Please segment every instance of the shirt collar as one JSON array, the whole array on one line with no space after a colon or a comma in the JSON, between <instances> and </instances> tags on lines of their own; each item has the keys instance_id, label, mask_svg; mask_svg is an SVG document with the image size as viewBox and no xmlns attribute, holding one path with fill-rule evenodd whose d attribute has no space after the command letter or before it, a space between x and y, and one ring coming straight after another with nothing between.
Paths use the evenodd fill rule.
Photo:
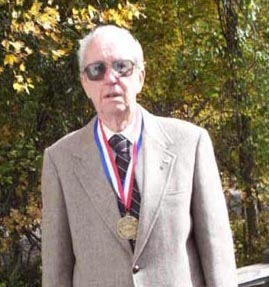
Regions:
<instances>
[{"instance_id":1,"label":"shirt collar","mask_svg":"<svg viewBox=\"0 0 269 287\"><path fill-rule=\"evenodd\" d=\"M119 132L115 132L110 129L104 124L103 125L103 129L107 139L107 141L115 134L121 134L124 136L133 144L138 141L140 135L141 129L142 117L142 113L140 109L138 108L136 113L130 124L122 131L118 133Z\"/></svg>"}]
</instances>

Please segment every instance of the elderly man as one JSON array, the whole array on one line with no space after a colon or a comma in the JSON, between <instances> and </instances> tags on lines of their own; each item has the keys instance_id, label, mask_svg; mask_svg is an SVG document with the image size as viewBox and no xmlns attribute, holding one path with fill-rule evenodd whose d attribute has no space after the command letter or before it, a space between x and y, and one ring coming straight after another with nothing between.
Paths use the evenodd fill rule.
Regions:
<instances>
[{"instance_id":1,"label":"elderly man","mask_svg":"<svg viewBox=\"0 0 269 287\"><path fill-rule=\"evenodd\" d=\"M97 115L85 127L66 136L45 150L42 178L43 212L42 254L43 264L43 287L228 287L236 287L234 251L228 217L211 141L205 130L192 124L176 119L157 117L151 114L137 104L136 97L143 87L145 75L143 53L140 44L127 30L111 25L96 28L80 42L79 59L82 85L88 97L93 102Z\"/></svg>"}]
</instances>

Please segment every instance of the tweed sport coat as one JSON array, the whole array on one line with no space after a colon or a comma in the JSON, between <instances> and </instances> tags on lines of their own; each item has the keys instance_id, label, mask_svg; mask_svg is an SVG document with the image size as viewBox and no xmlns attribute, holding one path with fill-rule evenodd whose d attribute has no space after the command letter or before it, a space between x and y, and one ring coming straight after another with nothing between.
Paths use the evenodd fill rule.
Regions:
<instances>
[{"instance_id":1,"label":"tweed sport coat","mask_svg":"<svg viewBox=\"0 0 269 287\"><path fill-rule=\"evenodd\" d=\"M226 207L210 137L204 129L180 120L155 116L142 109L144 124L142 144L136 168L136 177L141 195L141 207L137 241L135 250L133 255L129 242L117 236L116 227L120 216L115 195L105 176L97 147L93 135L94 118L87 126L64 137L45 151L42 175L43 218L42 233L43 287L236 287L233 244Z\"/></svg>"}]
</instances>

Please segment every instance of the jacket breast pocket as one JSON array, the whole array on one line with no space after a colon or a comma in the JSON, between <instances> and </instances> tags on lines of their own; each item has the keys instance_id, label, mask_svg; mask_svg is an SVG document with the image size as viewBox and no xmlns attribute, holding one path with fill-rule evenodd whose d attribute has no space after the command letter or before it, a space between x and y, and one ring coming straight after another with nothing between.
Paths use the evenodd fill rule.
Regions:
<instances>
[{"instance_id":1,"label":"jacket breast pocket","mask_svg":"<svg viewBox=\"0 0 269 287\"><path fill-rule=\"evenodd\" d=\"M175 184L173 185L169 185L167 189L166 194L167 196L171 196L182 195L186 194L191 193L191 188L186 184Z\"/></svg>"}]
</instances>

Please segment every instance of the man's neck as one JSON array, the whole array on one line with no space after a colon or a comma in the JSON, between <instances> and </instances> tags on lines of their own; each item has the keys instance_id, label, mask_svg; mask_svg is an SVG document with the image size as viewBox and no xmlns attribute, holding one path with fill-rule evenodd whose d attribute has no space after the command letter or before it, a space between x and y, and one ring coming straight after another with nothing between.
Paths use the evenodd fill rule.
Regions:
<instances>
[{"instance_id":1,"label":"man's neck","mask_svg":"<svg viewBox=\"0 0 269 287\"><path fill-rule=\"evenodd\" d=\"M116 132L120 132L124 130L129 125L131 121L129 120L124 120L112 119L114 120L105 121L107 120L102 120L102 121L111 131Z\"/></svg>"},{"instance_id":2,"label":"man's neck","mask_svg":"<svg viewBox=\"0 0 269 287\"><path fill-rule=\"evenodd\" d=\"M134 114L135 113L131 113L127 115L119 114L115 114L109 117L99 117L99 118L103 123L106 126L112 131L115 132L120 132L126 129L127 127L132 121Z\"/></svg>"}]
</instances>

